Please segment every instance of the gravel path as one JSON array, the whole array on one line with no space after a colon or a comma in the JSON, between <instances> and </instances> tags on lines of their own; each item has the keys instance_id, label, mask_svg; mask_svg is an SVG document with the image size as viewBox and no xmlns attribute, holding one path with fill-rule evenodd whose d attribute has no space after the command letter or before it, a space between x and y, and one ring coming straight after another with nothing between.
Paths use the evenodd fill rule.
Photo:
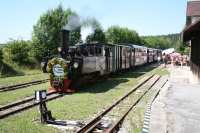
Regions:
<instances>
[{"instance_id":1,"label":"gravel path","mask_svg":"<svg viewBox=\"0 0 200 133\"><path fill-rule=\"evenodd\" d=\"M152 112L150 126L150 133L199 133L200 131L200 85L197 81L192 75L188 67L171 67L169 68L170 72L170 77L169 82L162 90L160 94L153 104L152 107Z\"/></svg>"}]
</instances>

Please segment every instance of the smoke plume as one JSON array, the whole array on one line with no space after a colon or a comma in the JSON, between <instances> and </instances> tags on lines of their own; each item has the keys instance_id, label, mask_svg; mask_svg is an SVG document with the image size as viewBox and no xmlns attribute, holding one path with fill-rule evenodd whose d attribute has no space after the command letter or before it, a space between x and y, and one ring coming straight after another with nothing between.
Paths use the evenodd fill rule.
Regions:
<instances>
[{"instance_id":1,"label":"smoke plume","mask_svg":"<svg viewBox=\"0 0 200 133\"><path fill-rule=\"evenodd\" d=\"M68 17L68 21L67 25L64 26L63 29L71 31L72 30L74 30L81 26L81 24L79 16L75 15L71 15Z\"/></svg>"},{"instance_id":2,"label":"smoke plume","mask_svg":"<svg viewBox=\"0 0 200 133\"><path fill-rule=\"evenodd\" d=\"M63 29L71 31L76 29L80 27L81 29L81 36L84 42L85 38L86 40L87 35L88 35L94 32L96 28L97 29L101 29L102 28L99 22L93 17L80 18L78 15L71 15L69 16L68 17L68 21L67 25L64 26Z\"/></svg>"}]
</instances>

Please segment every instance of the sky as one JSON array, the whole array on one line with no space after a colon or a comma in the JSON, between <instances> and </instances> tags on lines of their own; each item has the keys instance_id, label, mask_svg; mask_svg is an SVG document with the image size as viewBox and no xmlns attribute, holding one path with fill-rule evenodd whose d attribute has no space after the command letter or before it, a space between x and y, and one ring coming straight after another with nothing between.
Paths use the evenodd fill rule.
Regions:
<instances>
[{"instance_id":1,"label":"sky","mask_svg":"<svg viewBox=\"0 0 200 133\"><path fill-rule=\"evenodd\" d=\"M70 8L77 13L83 18L91 16L96 18L101 24L105 31L109 26L113 25L117 25L130 28L137 31L141 35L160 35L174 33L179 33L184 28L186 16L186 10L187 0L2 0L0 6L0 43L5 43L11 39L23 39L27 40L31 39L33 28L40 16L45 13L49 9L56 8L60 3L65 9Z\"/></svg>"}]
</instances>

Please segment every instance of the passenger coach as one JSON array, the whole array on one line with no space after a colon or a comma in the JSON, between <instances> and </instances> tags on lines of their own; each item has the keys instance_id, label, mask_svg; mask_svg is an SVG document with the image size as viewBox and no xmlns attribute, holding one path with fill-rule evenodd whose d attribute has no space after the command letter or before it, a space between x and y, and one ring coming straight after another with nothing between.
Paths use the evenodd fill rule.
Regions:
<instances>
[{"instance_id":1,"label":"passenger coach","mask_svg":"<svg viewBox=\"0 0 200 133\"><path fill-rule=\"evenodd\" d=\"M77 57L82 60L81 69L81 73L84 74L96 73L97 72L101 75L108 74L112 72L115 72L127 69L133 68L137 66L143 65L147 63L151 63L155 61L157 61L158 52L159 50L148 48L147 47L130 44L114 44L94 43L86 44L88 43L84 44L77 44L76 46L75 53L75 57Z\"/></svg>"}]
</instances>

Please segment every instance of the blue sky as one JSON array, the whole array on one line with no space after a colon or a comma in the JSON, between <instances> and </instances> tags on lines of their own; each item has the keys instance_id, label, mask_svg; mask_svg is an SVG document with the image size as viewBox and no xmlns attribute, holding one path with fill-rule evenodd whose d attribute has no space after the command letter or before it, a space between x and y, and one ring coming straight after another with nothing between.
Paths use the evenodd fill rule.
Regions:
<instances>
[{"instance_id":1,"label":"blue sky","mask_svg":"<svg viewBox=\"0 0 200 133\"><path fill-rule=\"evenodd\" d=\"M40 15L42 15L46 10L57 7L61 3L64 8L70 8L75 11L81 16L85 17L92 16L96 17L100 22L105 30L112 25L116 25L125 26L131 29L135 30L141 35L154 35L174 33L181 32L185 24L185 19L187 0L2 0L0 6L0 43L3 43L7 41L12 38L15 39L31 39L32 29L33 26L37 21Z\"/></svg>"}]
</instances>

